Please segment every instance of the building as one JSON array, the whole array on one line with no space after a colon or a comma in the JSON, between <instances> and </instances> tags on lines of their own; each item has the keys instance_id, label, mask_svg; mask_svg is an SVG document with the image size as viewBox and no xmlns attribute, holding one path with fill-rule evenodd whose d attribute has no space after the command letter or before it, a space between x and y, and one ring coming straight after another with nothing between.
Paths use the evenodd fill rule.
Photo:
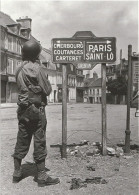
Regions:
<instances>
[{"instance_id":1,"label":"building","mask_svg":"<svg viewBox=\"0 0 139 195\"><path fill-rule=\"evenodd\" d=\"M126 82L128 78L128 60L127 60L123 58L124 59L120 59L120 64L114 65L109 65L106 67L106 71L107 83L108 81L110 82L115 79L119 79L120 77L124 79L125 81ZM115 95L111 94L108 90L107 92L107 103L110 104L126 104L126 99L127 99L126 95L117 95L119 94Z\"/></svg>"},{"instance_id":2,"label":"building","mask_svg":"<svg viewBox=\"0 0 139 195\"><path fill-rule=\"evenodd\" d=\"M110 65L106 66L106 74L107 80L112 80L117 78L116 71L116 65Z\"/></svg>"},{"instance_id":3,"label":"building","mask_svg":"<svg viewBox=\"0 0 139 195\"><path fill-rule=\"evenodd\" d=\"M26 42L29 38L30 40L31 24L31 19L27 17L26 17L22 19L21 18L17 20L18 22L13 21L10 17L2 12L0 12L0 36L1 41L0 52L1 59L0 57L1 70L0 68L1 80L1 102L17 102L17 87L15 77L15 71L18 66L22 64L21 55L21 48L24 42Z\"/></svg>"},{"instance_id":4,"label":"building","mask_svg":"<svg viewBox=\"0 0 139 195\"><path fill-rule=\"evenodd\" d=\"M76 102L76 67L72 64L68 64L67 67L67 101L70 102ZM57 75L57 79L58 95L58 102L61 102L62 100L62 65L60 64L56 64Z\"/></svg>"},{"instance_id":5,"label":"building","mask_svg":"<svg viewBox=\"0 0 139 195\"><path fill-rule=\"evenodd\" d=\"M76 102L83 102L83 98L84 86L84 79L83 70L76 69Z\"/></svg>"},{"instance_id":6,"label":"building","mask_svg":"<svg viewBox=\"0 0 139 195\"><path fill-rule=\"evenodd\" d=\"M22 46L26 41L31 40L39 41L34 38L31 33L31 29L32 19L27 17L20 18L15 21L11 19L11 17L4 13L0 11L0 40L1 38L0 54L1 58L0 59L1 67L0 71L1 77L1 103L8 102L17 102L18 95L18 91L16 83L15 74L15 69L22 64L21 51ZM62 66L59 64L53 64L51 60L51 56L52 54L50 50L43 48L40 57L41 62L47 67L48 74L48 78L52 86L52 91L48 98L48 102L62 102ZM83 89L84 91L83 84L84 78L82 70L77 70L73 64L67 64L67 102L83 102Z\"/></svg>"},{"instance_id":7,"label":"building","mask_svg":"<svg viewBox=\"0 0 139 195\"><path fill-rule=\"evenodd\" d=\"M48 99L48 102L53 102L51 103L58 102L58 95L57 82L57 78L56 65L52 63L51 59L51 55L52 55L50 50L43 48L42 49L41 53L40 58L43 64L47 67L48 77L48 78L50 82L52 87L52 91L50 95L49 95L47 99Z\"/></svg>"},{"instance_id":8,"label":"building","mask_svg":"<svg viewBox=\"0 0 139 195\"><path fill-rule=\"evenodd\" d=\"M101 103L101 94L102 96L101 92L102 84L102 80L103 79L99 78L98 79L90 83L88 87L88 92L89 102L94 104L97 103Z\"/></svg>"},{"instance_id":9,"label":"building","mask_svg":"<svg viewBox=\"0 0 139 195\"><path fill-rule=\"evenodd\" d=\"M102 79L100 78L98 78L98 76L96 72L95 73L94 71L93 76L92 78L88 78L91 76L87 74L86 77L87 77L84 82L84 89L85 87L84 96L84 102L93 103L101 103L101 93L102 83Z\"/></svg>"},{"instance_id":10,"label":"building","mask_svg":"<svg viewBox=\"0 0 139 195\"><path fill-rule=\"evenodd\" d=\"M17 19L16 22L10 18L11 17L1 12L0 13L0 24L1 46L0 50L1 60L1 100L2 103L7 102L17 102L18 95L18 91L16 83L15 75L15 71L22 63L21 52L21 48L24 43L30 39L39 42L39 41L34 38L31 34L31 24L32 20L30 18L26 17ZM48 98L49 103L50 102L56 102L57 100L57 96L56 91L57 93L56 76L56 70L55 66L51 61L51 52L43 47L41 54L41 60L47 67L48 73L48 77L52 85L52 92Z\"/></svg>"}]
</instances>

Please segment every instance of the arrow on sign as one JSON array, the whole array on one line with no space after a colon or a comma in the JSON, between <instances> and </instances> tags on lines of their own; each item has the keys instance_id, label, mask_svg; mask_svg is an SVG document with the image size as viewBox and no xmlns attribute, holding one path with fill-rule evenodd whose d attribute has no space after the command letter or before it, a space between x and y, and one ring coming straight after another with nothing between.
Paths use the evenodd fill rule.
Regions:
<instances>
[{"instance_id":1,"label":"arrow on sign","mask_svg":"<svg viewBox=\"0 0 139 195\"><path fill-rule=\"evenodd\" d=\"M80 41L70 41L72 40L68 41L67 40L65 41L59 41L61 40L57 41L56 40L57 44L64 43L77 43L84 44Z\"/></svg>"},{"instance_id":2,"label":"arrow on sign","mask_svg":"<svg viewBox=\"0 0 139 195\"><path fill-rule=\"evenodd\" d=\"M104 43L108 44L112 42L108 40L105 41L98 41L86 42L89 43Z\"/></svg>"}]
</instances>

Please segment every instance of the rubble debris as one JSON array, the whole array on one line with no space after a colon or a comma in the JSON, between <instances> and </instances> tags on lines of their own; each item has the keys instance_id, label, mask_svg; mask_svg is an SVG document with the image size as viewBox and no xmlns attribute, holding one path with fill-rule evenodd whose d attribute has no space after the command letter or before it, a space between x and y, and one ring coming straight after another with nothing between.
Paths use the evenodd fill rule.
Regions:
<instances>
[{"instance_id":1,"label":"rubble debris","mask_svg":"<svg viewBox=\"0 0 139 195\"><path fill-rule=\"evenodd\" d=\"M118 171L119 171L119 168L116 168L113 170Z\"/></svg>"},{"instance_id":2,"label":"rubble debris","mask_svg":"<svg viewBox=\"0 0 139 195\"><path fill-rule=\"evenodd\" d=\"M102 145L101 142L93 142L93 144L91 145L96 146L101 146Z\"/></svg>"},{"instance_id":3,"label":"rubble debris","mask_svg":"<svg viewBox=\"0 0 139 195\"><path fill-rule=\"evenodd\" d=\"M86 155L89 156L94 156L95 154L99 154L100 152L100 150L95 148L93 149L91 149L86 152Z\"/></svg>"},{"instance_id":4,"label":"rubble debris","mask_svg":"<svg viewBox=\"0 0 139 195\"><path fill-rule=\"evenodd\" d=\"M136 150L139 151L139 145L135 144L134 145L130 145L130 149L132 150Z\"/></svg>"},{"instance_id":5,"label":"rubble debris","mask_svg":"<svg viewBox=\"0 0 139 195\"><path fill-rule=\"evenodd\" d=\"M104 184L109 183L104 179L101 178L103 177L95 177L91 178L88 178L84 181L87 183L96 184Z\"/></svg>"},{"instance_id":6,"label":"rubble debris","mask_svg":"<svg viewBox=\"0 0 139 195\"><path fill-rule=\"evenodd\" d=\"M68 180L68 183L71 183L70 190L77 189L84 187L87 187L87 184L106 184L109 182L104 179L101 178L103 177L94 177L92 178L87 178L84 180L79 179L81 178L71 178L73 179L69 182Z\"/></svg>"},{"instance_id":7,"label":"rubble debris","mask_svg":"<svg viewBox=\"0 0 139 195\"><path fill-rule=\"evenodd\" d=\"M81 151L79 150L73 150L69 153L72 155L75 155L77 157L82 157L83 155Z\"/></svg>"},{"instance_id":8,"label":"rubble debris","mask_svg":"<svg viewBox=\"0 0 139 195\"><path fill-rule=\"evenodd\" d=\"M91 178L87 178L85 181L88 183L95 184L100 184L101 182L102 177L95 177Z\"/></svg>"},{"instance_id":9,"label":"rubble debris","mask_svg":"<svg viewBox=\"0 0 139 195\"><path fill-rule=\"evenodd\" d=\"M87 170L91 171L95 171L95 169L92 165L88 165L87 168Z\"/></svg>"},{"instance_id":10,"label":"rubble debris","mask_svg":"<svg viewBox=\"0 0 139 195\"><path fill-rule=\"evenodd\" d=\"M109 182L104 179L102 179L101 184L107 184Z\"/></svg>"},{"instance_id":11,"label":"rubble debris","mask_svg":"<svg viewBox=\"0 0 139 195\"><path fill-rule=\"evenodd\" d=\"M134 157L131 155L124 155L123 157L126 159L132 159Z\"/></svg>"},{"instance_id":12,"label":"rubble debris","mask_svg":"<svg viewBox=\"0 0 139 195\"><path fill-rule=\"evenodd\" d=\"M81 142L77 144L78 143L67 144L67 147L74 147L79 146L88 145L89 143L90 142L86 140L82 140ZM59 144L53 144L49 146L51 147L62 147L62 145L58 143Z\"/></svg>"},{"instance_id":13,"label":"rubble debris","mask_svg":"<svg viewBox=\"0 0 139 195\"><path fill-rule=\"evenodd\" d=\"M107 154L112 156L116 155L116 150L114 148L108 147L107 148Z\"/></svg>"},{"instance_id":14,"label":"rubble debris","mask_svg":"<svg viewBox=\"0 0 139 195\"><path fill-rule=\"evenodd\" d=\"M116 156L119 157L124 155L124 152L122 148L121 147L117 147L116 150Z\"/></svg>"},{"instance_id":15,"label":"rubble debris","mask_svg":"<svg viewBox=\"0 0 139 195\"><path fill-rule=\"evenodd\" d=\"M139 145L135 144L131 144L130 147L131 150L137 150L135 151L139 152ZM116 145L120 147L124 150L125 150L125 144L124 143L120 143Z\"/></svg>"},{"instance_id":16,"label":"rubble debris","mask_svg":"<svg viewBox=\"0 0 139 195\"><path fill-rule=\"evenodd\" d=\"M82 140L79 145L79 146L84 145L88 145L89 143L90 142L86 140Z\"/></svg>"},{"instance_id":17,"label":"rubble debris","mask_svg":"<svg viewBox=\"0 0 139 195\"><path fill-rule=\"evenodd\" d=\"M70 190L77 189L84 187L88 187L87 186L86 182L85 184L84 181L83 182L80 178L76 179L78 178L72 178L72 181L69 183L71 183Z\"/></svg>"}]
</instances>

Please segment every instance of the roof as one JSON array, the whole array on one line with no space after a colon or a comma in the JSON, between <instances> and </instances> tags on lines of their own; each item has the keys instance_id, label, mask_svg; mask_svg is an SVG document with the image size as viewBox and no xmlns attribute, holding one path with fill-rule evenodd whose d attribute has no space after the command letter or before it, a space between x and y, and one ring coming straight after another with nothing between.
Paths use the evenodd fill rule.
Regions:
<instances>
[{"instance_id":1,"label":"roof","mask_svg":"<svg viewBox=\"0 0 139 195\"><path fill-rule=\"evenodd\" d=\"M11 25L16 24L18 25L18 23L13 20L10 16L0 11L0 25L7 28L9 33L15 34L14 33L7 25ZM45 63L49 62L49 66L48 69L55 70L56 70L56 68L55 63L54 65L51 61L51 51L47 49L43 48L42 49L40 57L41 61ZM32 40L38 42L39 42L36 38L31 35L30 36L30 40ZM25 37L19 36L26 39L27 40Z\"/></svg>"},{"instance_id":2,"label":"roof","mask_svg":"<svg viewBox=\"0 0 139 195\"><path fill-rule=\"evenodd\" d=\"M84 82L84 87L88 87L91 82L94 82L94 78L87 78L89 79L85 79Z\"/></svg>"},{"instance_id":3,"label":"roof","mask_svg":"<svg viewBox=\"0 0 139 195\"><path fill-rule=\"evenodd\" d=\"M21 35L18 35L12 31L10 27L12 27L12 25L20 25L18 23L13 20L10 16L0 11L0 25L6 28L10 34L12 34L27 40L28 39Z\"/></svg>"},{"instance_id":4,"label":"roof","mask_svg":"<svg viewBox=\"0 0 139 195\"><path fill-rule=\"evenodd\" d=\"M103 79L99 78L95 80L94 78L88 78L90 79L86 79L84 83L84 87L90 87L88 88L92 87L90 88L95 87L101 87L102 85L102 80Z\"/></svg>"},{"instance_id":5,"label":"roof","mask_svg":"<svg viewBox=\"0 0 139 195\"><path fill-rule=\"evenodd\" d=\"M0 25L5 26L3 27L7 27L7 25L14 24L16 24L16 22L8 15L0 11Z\"/></svg>"},{"instance_id":6,"label":"roof","mask_svg":"<svg viewBox=\"0 0 139 195\"><path fill-rule=\"evenodd\" d=\"M34 36L30 35L30 40L34 41L39 42Z\"/></svg>"},{"instance_id":7,"label":"roof","mask_svg":"<svg viewBox=\"0 0 139 195\"><path fill-rule=\"evenodd\" d=\"M73 36L72 38L90 38L88 39L96 37L91 31L77 31Z\"/></svg>"},{"instance_id":8,"label":"roof","mask_svg":"<svg viewBox=\"0 0 139 195\"><path fill-rule=\"evenodd\" d=\"M89 83L88 87L102 87L102 78L98 78L98 79Z\"/></svg>"},{"instance_id":9,"label":"roof","mask_svg":"<svg viewBox=\"0 0 139 195\"><path fill-rule=\"evenodd\" d=\"M49 63L49 66L47 68L52 70L56 70L56 65L52 63L51 58L51 53L48 49L42 48L42 49L41 53L40 58L43 64L44 63Z\"/></svg>"}]
</instances>

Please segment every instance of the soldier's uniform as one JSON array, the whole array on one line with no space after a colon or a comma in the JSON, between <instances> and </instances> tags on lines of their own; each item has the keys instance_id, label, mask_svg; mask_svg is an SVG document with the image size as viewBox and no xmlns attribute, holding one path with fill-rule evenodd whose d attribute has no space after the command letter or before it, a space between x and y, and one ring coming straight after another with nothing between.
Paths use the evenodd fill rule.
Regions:
<instances>
[{"instance_id":1,"label":"soldier's uniform","mask_svg":"<svg viewBox=\"0 0 139 195\"><path fill-rule=\"evenodd\" d=\"M47 101L47 96L50 94L51 90L51 86L48 80L47 79L47 71L45 67L39 63L38 62L32 63L31 61L27 62L25 61L22 68L19 73L17 69L17 73L19 75L16 75L17 79L17 84L20 91L19 90L18 101L18 108L17 112L19 123L19 130L17 138L17 141L15 149L14 156L15 157L19 159L23 159L26 155L29 149L30 144L32 136L33 134L34 136L34 158L35 162L45 159L46 155L47 155L46 146L46 138L45 134L46 130L46 123L45 108Z\"/></svg>"},{"instance_id":2,"label":"soldier's uniform","mask_svg":"<svg viewBox=\"0 0 139 195\"><path fill-rule=\"evenodd\" d=\"M16 183L21 180L23 175L21 167L21 161L26 155L28 153L32 137L34 135L34 151L33 156L37 166L38 171L38 175L37 180L39 186L51 185L59 183L59 178L53 179L46 174L45 167L45 159L47 154L46 145L46 125L47 123L45 111L45 107L47 103L47 97L51 92L51 85L48 79L47 70L45 66L41 64L39 60L37 60L41 50L39 43L29 41L24 44L22 51L23 65L17 69L16 74L16 79L19 90L18 101L18 108L17 112L18 122L19 132L18 130L17 140L13 157L14 157L14 165L15 169L13 175L13 182Z\"/></svg>"}]
</instances>

